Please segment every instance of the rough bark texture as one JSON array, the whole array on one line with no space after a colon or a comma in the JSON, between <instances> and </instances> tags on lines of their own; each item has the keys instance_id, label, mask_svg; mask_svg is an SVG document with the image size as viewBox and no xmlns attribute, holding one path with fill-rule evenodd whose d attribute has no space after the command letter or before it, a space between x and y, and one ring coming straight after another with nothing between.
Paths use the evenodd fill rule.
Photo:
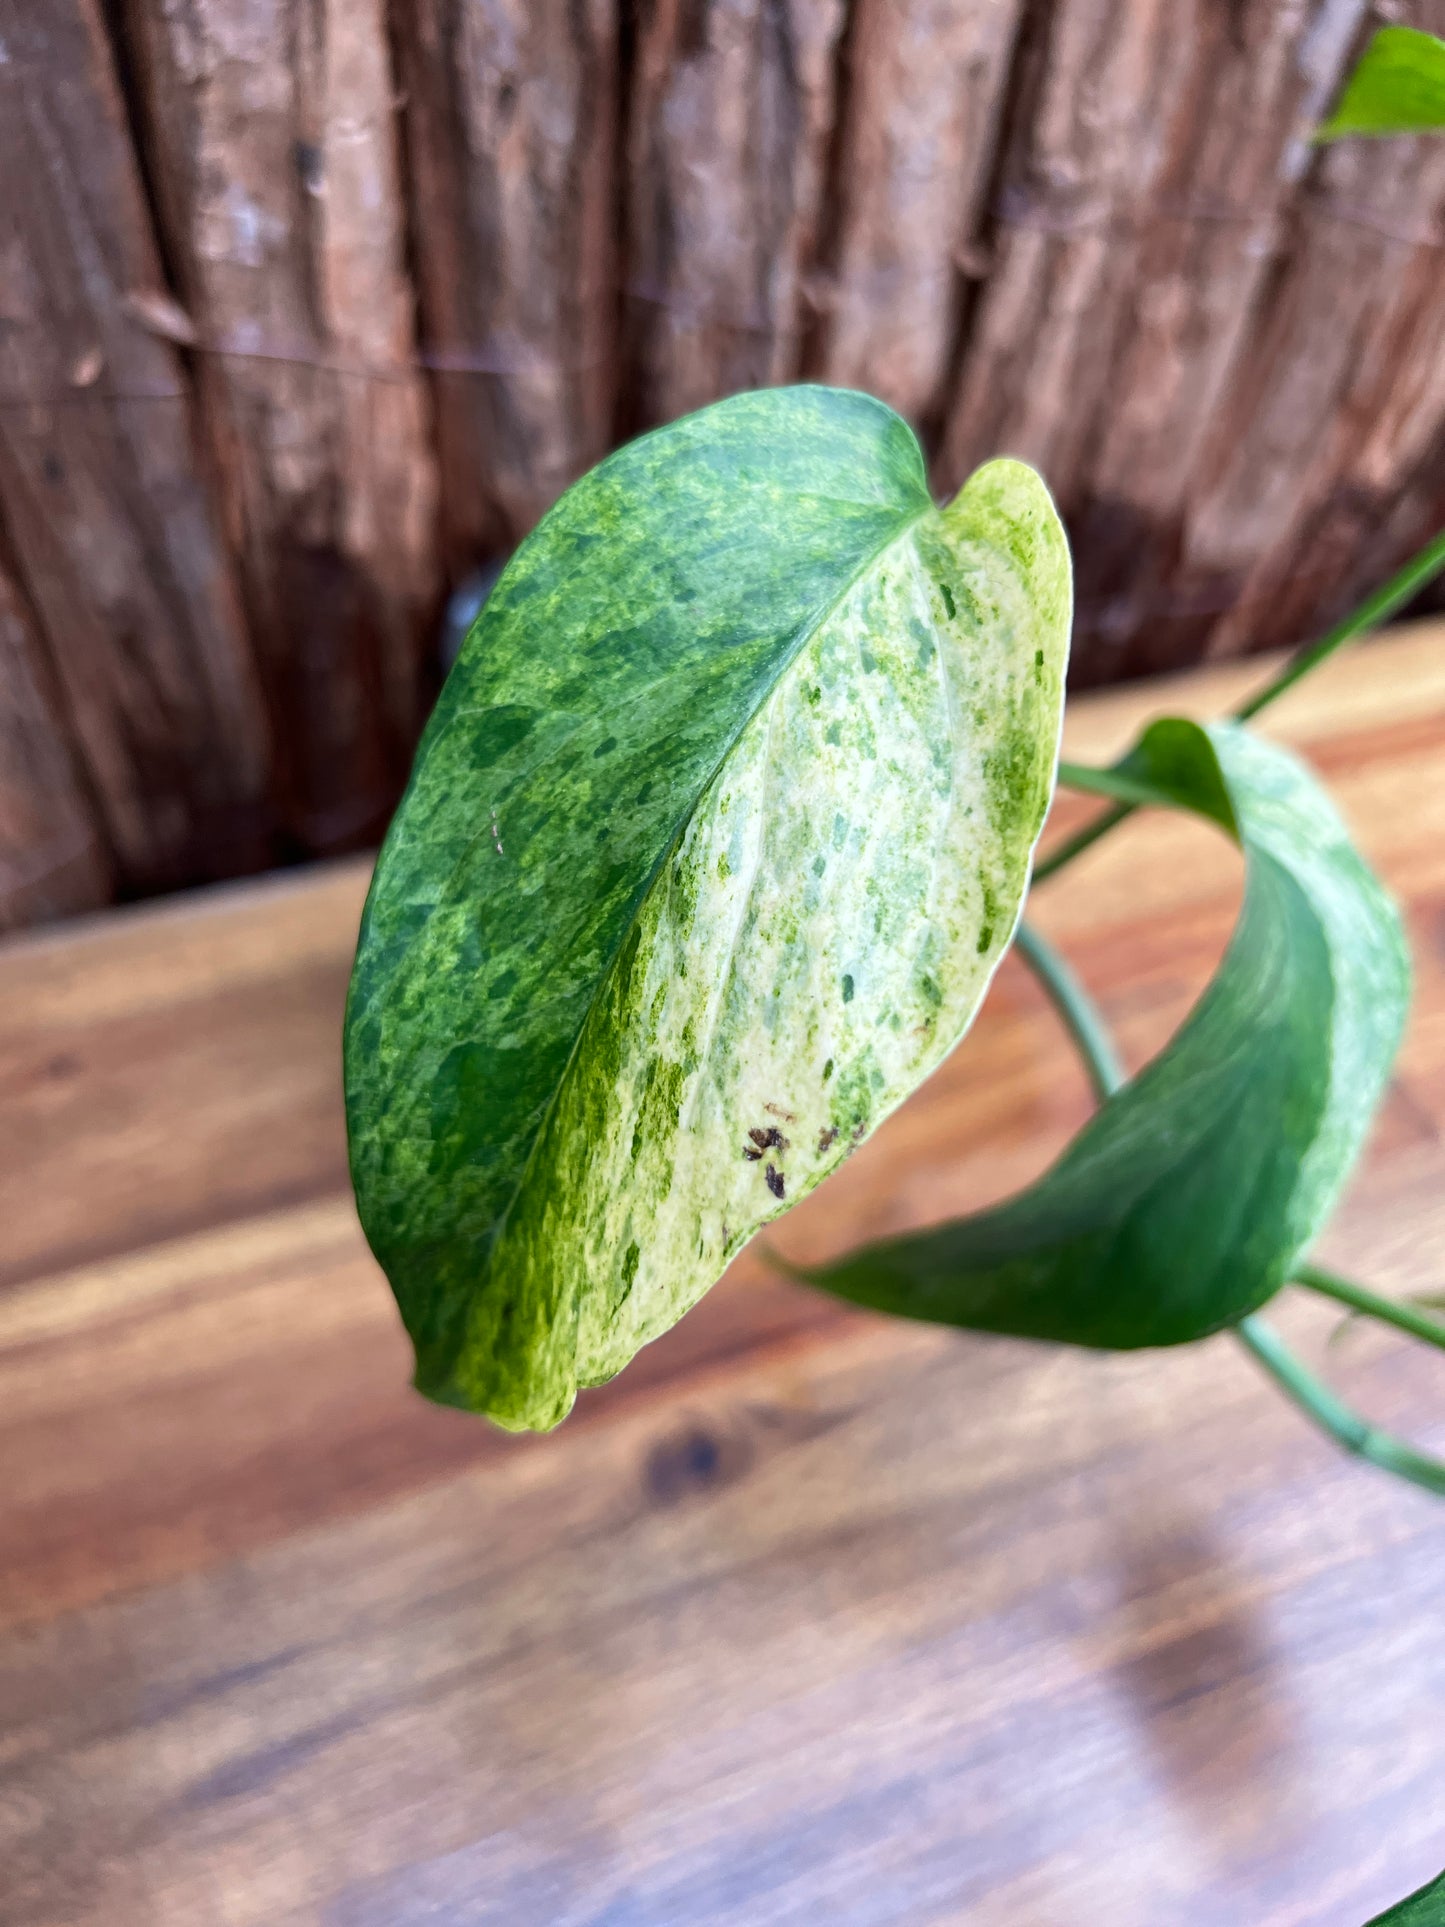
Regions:
<instances>
[{"instance_id":1,"label":"rough bark texture","mask_svg":"<svg viewBox=\"0 0 1445 1927\"><path fill-rule=\"evenodd\" d=\"M1312 156L1305 134L1326 110L1364 15L1364 0L1271 0L1230 14L1215 3L1180 7L1179 28L1190 36L1191 85L1171 132L1171 150L1139 238L1124 330L1083 472L1074 530L1080 562L1081 638L1096 680L1118 672L1118 652L1149 647L1153 622L1168 619L1176 590L1164 591L1204 448L1231 411L1225 401L1264 290L1290 242L1288 208Z\"/></svg>"},{"instance_id":2,"label":"rough bark texture","mask_svg":"<svg viewBox=\"0 0 1445 1927\"><path fill-rule=\"evenodd\" d=\"M448 554L459 569L474 560L480 547L522 534L568 484L607 451L613 426L616 288L614 219L618 89L616 0L491 0L395 0L394 35L405 109L418 279L428 361L434 372Z\"/></svg>"},{"instance_id":3,"label":"rough bark texture","mask_svg":"<svg viewBox=\"0 0 1445 1927\"><path fill-rule=\"evenodd\" d=\"M215 464L277 733L288 825L302 849L329 851L377 834L393 799L417 725L425 634L440 589L435 537L436 483L424 383L416 367L388 46L381 0L130 0L128 13L166 247L200 345L199 384Z\"/></svg>"},{"instance_id":4,"label":"rough bark texture","mask_svg":"<svg viewBox=\"0 0 1445 1927\"><path fill-rule=\"evenodd\" d=\"M98 906L110 898L112 881L86 793L71 751L59 693L43 658L35 624L13 579L0 567L0 847L0 931Z\"/></svg>"},{"instance_id":5,"label":"rough bark texture","mask_svg":"<svg viewBox=\"0 0 1445 1927\"><path fill-rule=\"evenodd\" d=\"M838 41L845 19L845 0L641 0L631 83L631 126L628 152L627 357L629 427L669 419L740 388L789 380L798 370L804 321L803 274L815 251L822 223L826 158L834 109Z\"/></svg>"},{"instance_id":6,"label":"rough bark texture","mask_svg":"<svg viewBox=\"0 0 1445 1927\"><path fill-rule=\"evenodd\" d=\"M43 0L0 0L0 561L10 572L3 641L0 920L370 840L396 797L435 676L440 592L502 557L566 485L619 438L747 385L815 377L878 391L920 426L941 491L991 453L1015 452L1041 465L1071 525L1080 592L1073 675L1084 683L1307 638L1377 583L1445 519L1445 138L1311 146L1307 136L1380 19L1445 32L1445 0Z\"/></svg>"},{"instance_id":7,"label":"rough bark texture","mask_svg":"<svg viewBox=\"0 0 1445 1927\"><path fill-rule=\"evenodd\" d=\"M88 842L114 850L117 883L128 890L158 889L261 864L268 856L268 755L265 729L234 589L192 442L192 406L177 351L136 323L126 302L160 287L160 270L107 46L94 0L0 1L0 336L0 517L18 586L47 646L74 739L19 748L59 714L20 667L16 636L33 626L11 598L3 731L30 777L83 765L96 816ZM42 839L20 871L42 874L51 862ZM74 788L62 816L81 807Z\"/></svg>"},{"instance_id":8,"label":"rough bark texture","mask_svg":"<svg viewBox=\"0 0 1445 1927\"><path fill-rule=\"evenodd\" d=\"M991 271L968 327L963 366L948 418L942 457L944 478L952 486L976 463L981 446L1018 454L1044 468L1060 501L1068 506L1092 407L1102 394L1132 266L1139 215L1159 177L1167 147L1166 125L1186 80L1187 42L1173 31L1177 0L1138 0L1124 8L1112 0L1076 0L1071 6L1032 5L1026 13L1014 83L1015 107L993 207Z\"/></svg>"},{"instance_id":9,"label":"rough bark texture","mask_svg":"<svg viewBox=\"0 0 1445 1927\"><path fill-rule=\"evenodd\" d=\"M1294 240L1267 293L1196 475L1170 600L1182 613L1171 631L1141 640L1127 666L1143 669L1202 653L1228 654L1291 640L1337 614L1379 574L1381 549L1402 552L1445 520L1445 139L1345 143L1321 156L1299 204ZM1415 23L1445 33L1445 0L1415 8Z\"/></svg>"},{"instance_id":10,"label":"rough bark texture","mask_svg":"<svg viewBox=\"0 0 1445 1927\"><path fill-rule=\"evenodd\" d=\"M832 198L837 231L827 237L819 291L821 343L809 371L839 385L868 387L912 419L930 419L940 402L964 284L981 277L988 264L976 238L1024 0L855 0L837 128Z\"/></svg>"},{"instance_id":11,"label":"rough bark texture","mask_svg":"<svg viewBox=\"0 0 1445 1927\"><path fill-rule=\"evenodd\" d=\"M1040 464L1070 509L1083 501L1099 435L1108 429L1119 400L1115 377L1133 347L1168 366L1170 334L1219 350L1205 321L1212 306L1233 326L1238 262L1215 260L1209 248L1238 257L1249 244L1235 233L1220 251L1217 232L1237 220L1240 204L1268 239L1282 149L1295 127L1292 100L1267 101L1307 11L1297 0L1264 0L1233 10L1216 0L1077 0L1029 10L1016 82L1019 100L995 208L994 262L971 330L947 430L943 466L950 481L968 471L986 450L1007 450ZM1152 426L1157 441L1173 446L1173 413L1193 407L1197 371L1189 370L1174 395L1151 388L1145 400L1163 420ZM1261 139L1253 118L1273 106Z\"/></svg>"},{"instance_id":12,"label":"rough bark texture","mask_svg":"<svg viewBox=\"0 0 1445 1927\"><path fill-rule=\"evenodd\" d=\"M991 451L1016 452L1045 469L1070 521L1078 567L1077 673L1088 682L1299 638L1410 547L1406 524L1426 534L1430 506L1386 507L1398 485L1438 496L1441 402L1389 421L1389 381L1431 385L1427 332L1442 289L1436 168L1445 167L1445 142L1357 143L1322 154L1307 142L1369 25L1366 0L1180 0L1124 7L1078 0L1032 13L1018 72L1019 105L997 208L996 259L964 350L940 468L948 486ZM1392 480L1366 504L1351 473L1354 450L1374 418L1376 466L1387 452ZM1440 31L1439 0L1414 7L1413 23ZM1317 552L1325 517L1334 523L1335 561Z\"/></svg>"}]
</instances>

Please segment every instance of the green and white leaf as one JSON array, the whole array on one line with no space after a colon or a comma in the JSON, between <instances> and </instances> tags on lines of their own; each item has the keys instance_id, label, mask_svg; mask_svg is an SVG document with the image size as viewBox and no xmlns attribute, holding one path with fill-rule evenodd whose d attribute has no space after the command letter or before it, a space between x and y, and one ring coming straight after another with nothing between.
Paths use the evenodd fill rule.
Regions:
<instances>
[{"instance_id":1,"label":"green and white leaf","mask_svg":"<svg viewBox=\"0 0 1445 1927\"><path fill-rule=\"evenodd\" d=\"M838 1295L892 1313L972 1328L1112 1348L1188 1342L1240 1320L1277 1291L1326 1220L1359 1151L1398 1046L1409 999L1410 963L1397 912L1353 845L1327 794L1297 759L1236 725L1157 722L1116 769L1092 773L1091 788L1123 800L1186 808L1214 822L1240 842L1247 860L1244 909L1227 953L1203 998L1166 1050L1104 1104L1052 1169L1019 1196L988 1212L860 1251L811 1277Z\"/></svg>"},{"instance_id":2,"label":"green and white leaf","mask_svg":"<svg viewBox=\"0 0 1445 1927\"><path fill-rule=\"evenodd\" d=\"M1404 26L1380 27L1352 73L1334 113L1315 136L1326 142L1352 135L1381 136L1417 134L1445 129L1445 41L1427 32Z\"/></svg>"},{"instance_id":3,"label":"green and white leaf","mask_svg":"<svg viewBox=\"0 0 1445 1927\"><path fill-rule=\"evenodd\" d=\"M739 396L625 447L571 489L511 560L448 682L377 867L347 1007L346 1070L352 1168L362 1220L416 1343L419 1387L515 1427L547 1427L692 1306L756 1230L807 1193L933 1069L963 1033L1012 934L1054 777L1071 606L1067 542L1042 482L1021 463L990 463L942 511L933 504L912 433L882 404L846 391L804 388Z\"/></svg>"}]
</instances>

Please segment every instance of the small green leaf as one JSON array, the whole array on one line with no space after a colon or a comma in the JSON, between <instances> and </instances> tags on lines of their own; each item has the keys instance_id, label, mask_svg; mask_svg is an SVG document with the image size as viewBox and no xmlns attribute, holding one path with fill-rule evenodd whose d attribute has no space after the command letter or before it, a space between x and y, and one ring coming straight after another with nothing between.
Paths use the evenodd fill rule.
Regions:
<instances>
[{"instance_id":1,"label":"small green leaf","mask_svg":"<svg viewBox=\"0 0 1445 1927\"><path fill-rule=\"evenodd\" d=\"M1430 33L1403 26L1384 26L1375 35L1349 79L1334 113L1318 131L1317 140L1328 141L1352 135L1383 136L1421 133L1445 129L1445 42Z\"/></svg>"},{"instance_id":2,"label":"small green leaf","mask_svg":"<svg viewBox=\"0 0 1445 1927\"><path fill-rule=\"evenodd\" d=\"M933 505L911 431L879 402L846 391L804 388L742 395L644 438L609 458L567 494L511 560L448 682L376 869L349 998L345 1055L352 1168L362 1220L414 1337L421 1389L519 1428L556 1424L581 1386L609 1378L702 1295L748 1237L814 1187L947 1053L968 1024L1013 931L1054 775L1070 614L1068 547L1043 483L1018 462L988 464L943 511Z\"/></svg>"},{"instance_id":3,"label":"small green leaf","mask_svg":"<svg viewBox=\"0 0 1445 1927\"><path fill-rule=\"evenodd\" d=\"M1372 1918L1365 1927L1445 1927L1445 1872L1436 1879L1384 1912Z\"/></svg>"},{"instance_id":4,"label":"small green leaf","mask_svg":"<svg viewBox=\"0 0 1445 1927\"><path fill-rule=\"evenodd\" d=\"M839 1295L892 1313L968 1327L1116 1349L1186 1342L1238 1321L1273 1295L1323 1224L1359 1149L1398 1046L1409 995L1409 959L1396 910L1354 848L1326 793L1292 756L1235 725L1156 722L1117 769L1094 773L1103 794L1190 809L1232 831L1248 858L1244 909L1227 954L1202 1000L1166 1050L1102 1107L1046 1176L1013 1200L980 1215L861 1251L810 1277Z\"/></svg>"}]
</instances>

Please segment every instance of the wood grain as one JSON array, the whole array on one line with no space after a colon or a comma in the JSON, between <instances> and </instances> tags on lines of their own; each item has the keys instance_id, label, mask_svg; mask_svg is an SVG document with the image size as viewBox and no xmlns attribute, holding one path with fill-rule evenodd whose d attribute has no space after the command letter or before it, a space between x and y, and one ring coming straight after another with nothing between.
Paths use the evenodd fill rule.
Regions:
<instances>
[{"instance_id":1,"label":"wood grain","mask_svg":"<svg viewBox=\"0 0 1445 1927\"><path fill-rule=\"evenodd\" d=\"M941 467L950 488L990 453L1014 453L1042 468L1066 511L1078 502L1078 471L1108 379L1115 341L1130 317L1128 299L1143 212L1157 193L1169 153L1169 127L1188 91L1191 36L1178 30L1178 8L1168 0L1149 0L1121 9L1104 0L1074 0L1074 4L1029 10L1021 37L1008 142L995 198L992 267L963 347L960 376L946 421Z\"/></svg>"},{"instance_id":2,"label":"wood grain","mask_svg":"<svg viewBox=\"0 0 1445 1927\"><path fill-rule=\"evenodd\" d=\"M1184 602L1213 603L1204 620L1157 628L1130 663L1146 669L1166 651L1206 647L1215 656L1273 644L1334 620L1360 595L1367 572L1374 583L1441 525L1445 496L1445 141L1346 142L1326 153L1299 204L1294 242L1261 309L1193 482L1174 593ZM1421 0L1410 10L1415 24L1445 35L1445 0Z\"/></svg>"},{"instance_id":3,"label":"wood grain","mask_svg":"<svg viewBox=\"0 0 1445 1927\"><path fill-rule=\"evenodd\" d=\"M59 689L42 649L39 628L15 581L0 565L0 686L6 693L0 708L0 931L91 908L109 900L112 888L108 862L100 845L90 801L74 759Z\"/></svg>"},{"instance_id":4,"label":"wood grain","mask_svg":"<svg viewBox=\"0 0 1445 1927\"><path fill-rule=\"evenodd\" d=\"M455 0L424 0L394 11L397 71L404 98L419 294L429 362L434 370L444 526L454 568L474 564L479 553L523 535L560 492L606 452L612 436L615 378L618 25L616 1L518 0L481 8Z\"/></svg>"},{"instance_id":5,"label":"wood grain","mask_svg":"<svg viewBox=\"0 0 1445 1927\"><path fill-rule=\"evenodd\" d=\"M423 655L440 588L435 518L437 486L425 389L417 366L384 0L199 0L180 8L126 0L150 169L179 293L202 349L197 372L205 426L245 595L248 623L275 724L286 822L301 851L332 852L376 837L397 797L421 717Z\"/></svg>"},{"instance_id":6,"label":"wood grain","mask_svg":"<svg viewBox=\"0 0 1445 1927\"><path fill-rule=\"evenodd\" d=\"M205 469L195 454L193 405L177 349L139 324L132 303L162 288L161 269L97 0L50 0L41 8L0 0L0 182L0 526L0 550L26 605L31 644L48 662L59 702L36 704L34 665L0 691L7 739L24 738L29 768L83 774L89 828L78 823L81 793L72 786L58 840L112 852L117 882L132 892L159 889L262 866L271 854L270 747L259 692ZM45 836L25 854L25 868L45 869ZM83 899L101 874L91 865Z\"/></svg>"},{"instance_id":7,"label":"wood grain","mask_svg":"<svg viewBox=\"0 0 1445 1927\"><path fill-rule=\"evenodd\" d=\"M1165 152L1124 268L1124 315L1107 368L1107 386L1093 404L1089 446L1081 453L1073 531L1079 560L1080 638L1093 680L1108 680L1135 660L1174 661L1160 641L1174 613L1217 620L1222 603L1221 584L1173 581L1207 447L1251 437L1253 404L1237 392L1239 370L1257 354L1256 311L1294 238L1295 197L1313 159L1306 135L1327 109L1357 38L1364 5L1300 5L1296 0L1233 9L1200 4L1174 11L1173 25L1187 36L1189 81L1164 132ZM1256 440L1250 458L1280 474L1277 453ZM1270 628L1274 645L1298 641L1310 618L1298 626Z\"/></svg>"},{"instance_id":8,"label":"wood grain","mask_svg":"<svg viewBox=\"0 0 1445 1927\"><path fill-rule=\"evenodd\" d=\"M568 0L0 0L0 493L7 659L26 665L0 686L8 924L374 842L399 791L440 669L442 594L497 565L569 482L619 439L746 386L804 378L857 384L886 396L919 426L941 491L1000 451L1038 462L1066 512L1077 562L1076 686L1302 641L1366 594L1445 521L1445 143L1421 139L1310 146L1307 136L1379 17L1445 30L1442 0Z\"/></svg>"},{"instance_id":9,"label":"wood grain","mask_svg":"<svg viewBox=\"0 0 1445 1927\"><path fill-rule=\"evenodd\" d=\"M808 371L827 381L876 393L913 421L932 420L942 400L964 287L987 271L978 238L1023 0L860 0L850 15L844 94L837 110L833 179L836 231L827 236L813 291L822 338Z\"/></svg>"},{"instance_id":10,"label":"wood grain","mask_svg":"<svg viewBox=\"0 0 1445 1927\"><path fill-rule=\"evenodd\" d=\"M629 92L625 370L632 427L668 420L739 389L789 380L798 372L805 323L803 269L811 262L821 232L827 149L835 109L836 57L846 9L839 0L641 0Z\"/></svg>"},{"instance_id":11,"label":"wood grain","mask_svg":"<svg viewBox=\"0 0 1445 1927\"><path fill-rule=\"evenodd\" d=\"M511 1439L406 1390L406 1348L342 1187L334 1053L364 868L358 864L114 917L0 947L0 1216L24 1253L0 1299L0 1913L5 1927L392 1926L441 1919L476 1927L800 1923L1352 1927L1438 1868L1445 1672L1437 1619L1445 1520L1436 1504L1340 1458L1282 1405L1228 1342L1118 1359L887 1324L771 1279L753 1250L687 1319L548 1439ZM1390 1289L1439 1288L1445 1210L1445 631L1434 625L1370 647L1297 689L1268 720L1317 764L1408 910L1420 982L1408 1040L1369 1156L1326 1249ZM799 1257L994 1198L1039 1169L1085 1113L1085 1085L1033 983L1010 962L961 1050L778 1236ZM1138 1061L1167 1037L1222 948L1239 899L1237 858L1202 826L1146 815L1039 894L1033 912L1078 962ZM1438 1361L1375 1331L1325 1344L1333 1321L1292 1303L1281 1319L1355 1401L1441 1450ZM1083 760L1115 753L1151 712L1221 710L1259 673L1234 665L1073 705L1068 749Z\"/></svg>"},{"instance_id":12,"label":"wood grain","mask_svg":"<svg viewBox=\"0 0 1445 1927\"><path fill-rule=\"evenodd\" d=\"M118 929L110 918L12 950L5 958L6 997L0 998L0 1094L7 1139L0 1165L0 1217L9 1227L0 1259L0 1284L145 1245L237 1216L334 1191L346 1179L339 1092L340 1011L367 875L366 866L340 866L318 881L272 884L263 921L244 891L222 889L200 903L161 908ZM207 1093L186 1131L175 1129L193 1090Z\"/></svg>"},{"instance_id":13,"label":"wood grain","mask_svg":"<svg viewBox=\"0 0 1445 1927\"><path fill-rule=\"evenodd\" d=\"M1107 681L1201 658L1296 643L1340 616L1436 530L1445 511L1445 399L1441 390L1445 209L1440 141L1350 142L1320 154L1307 141L1371 24L1364 0L1116 7L1079 0L1029 14L1011 86L1013 132L993 210L993 263L965 326L938 472L949 488L989 454L1011 452L1040 465L1067 514L1079 572L1075 683ZM1393 12L1432 32L1445 30L1441 0L1417 0Z\"/></svg>"}]
</instances>

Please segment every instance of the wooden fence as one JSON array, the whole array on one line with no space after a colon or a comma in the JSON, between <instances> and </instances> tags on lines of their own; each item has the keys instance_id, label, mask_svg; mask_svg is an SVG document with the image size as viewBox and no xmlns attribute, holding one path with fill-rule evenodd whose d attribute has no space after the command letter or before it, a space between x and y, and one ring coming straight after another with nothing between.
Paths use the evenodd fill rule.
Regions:
<instances>
[{"instance_id":1,"label":"wooden fence","mask_svg":"<svg viewBox=\"0 0 1445 1927\"><path fill-rule=\"evenodd\" d=\"M523 533L561 488L618 438L745 385L807 377L870 387L916 421L943 489L997 450L1038 462L1070 519L1079 568L1078 679L1092 682L1302 637L1445 519L1445 140L1309 145L1307 135L1381 10L1362 0L298 0L0 0L0 925L365 843L383 827L434 686L437 622L448 589ZM1414 0L1389 15L1445 32L1445 0Z\"/></svg>"}]
</instances>

